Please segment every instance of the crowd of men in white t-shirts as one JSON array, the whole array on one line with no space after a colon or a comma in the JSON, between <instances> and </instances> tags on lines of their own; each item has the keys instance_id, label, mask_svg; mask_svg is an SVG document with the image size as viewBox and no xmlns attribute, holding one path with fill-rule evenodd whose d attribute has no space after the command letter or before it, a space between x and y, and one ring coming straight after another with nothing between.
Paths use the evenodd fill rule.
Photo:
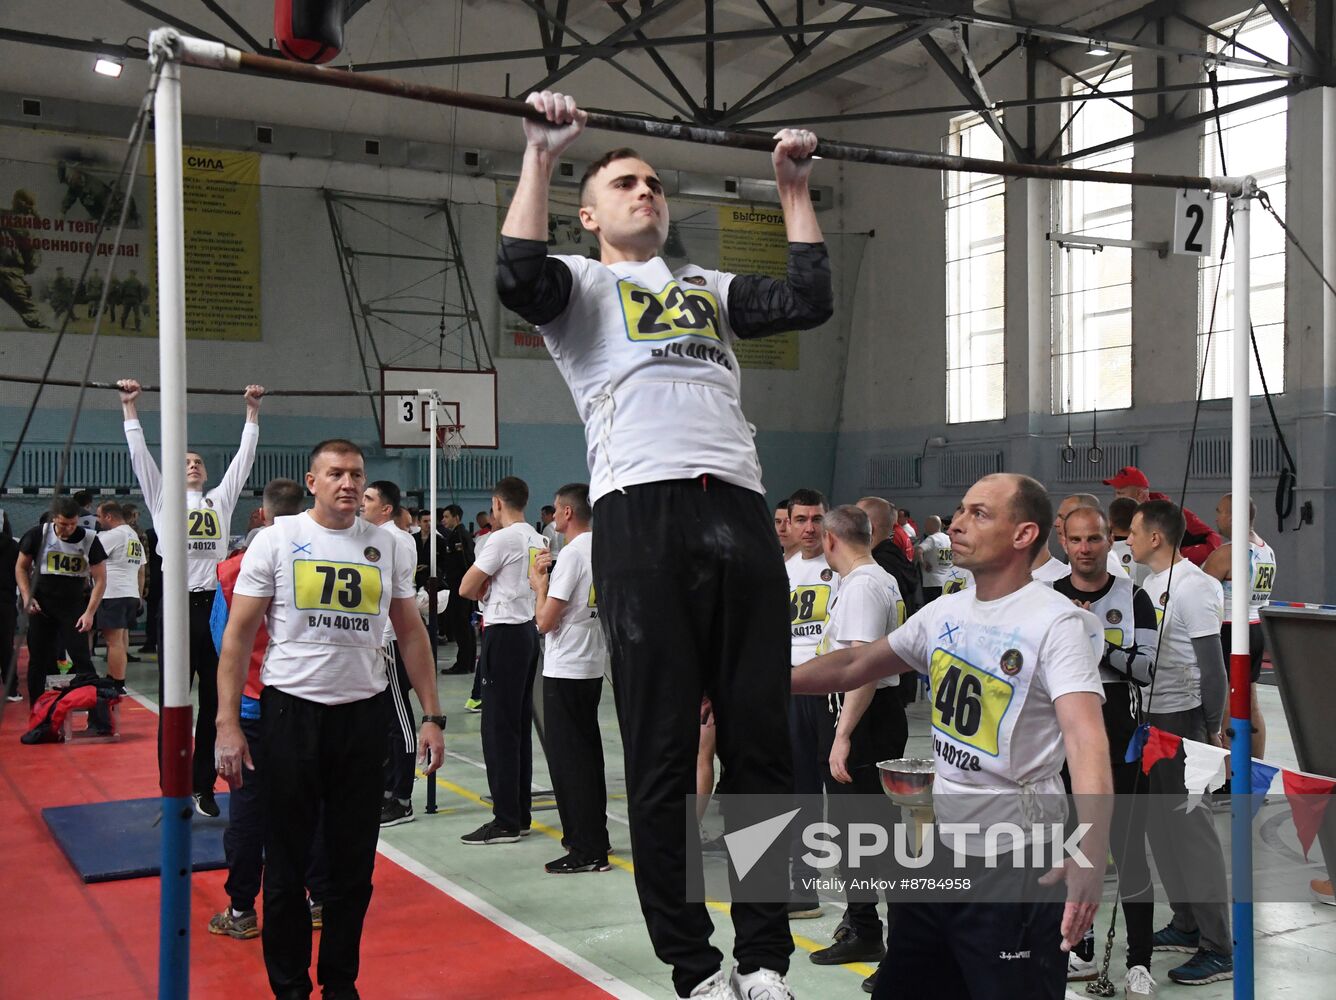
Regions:
<instances>
[{"instance_id":1,"label":"crowd of men in white t-shirts","mask_svg":"<svg viewBox=\"0 0 1336 1000\"><path fill-rule=\"evenodd\" d=\"M1092 494L1067 495L1057 503L1052 525L1053 545L1035 549L1030 577L1094 616L1103 635L1099 674L1115 796L1109 845L1118 870L1127 944L1127 996L1153 996L1156 984L1150 973L1152 951L1186 952L1190 958L1168 972L1175 983L1200 984L1230 978L1232 965L1224 858L1209 810L1176 815L1138 805L1134 797L1151 791L1165 798L1183 794L1183 763L1158 765L1147 779L1138 762L1122 762L1139 721L1199 742L1227 742L1229 542L1235 531L1229 494L1216 507L1217 534L1162 495L1152 496L1141 470L1127 467L1105 483L1116 491L1106 504ZM829 652L891 636L891 648L901 654L898 640L941 607L965 617L991 601L942 597L972 590L975 577L953 559L953 536L969 526L970 510L926 518L922 529L888 501L865 496L854 506L830 506L816 490L799 490L775 508L775 523L791 585L792 663L795 670ZM846 695L843 707L821 696L794 694L791 721L797 792L828 793L828 814L836 814L836 793L849 788L880 792L875 762L904 755L904 709L919 687L892 674L876 683L900 682L900 687ZM863 987L873 993L879 976L901 976L893 955L888 958L876 898L851 894L833 943L809 955L812 963L884 962ZM938 792L967 787L978 778L949 767L958 753L970 760L969 741L944 718L938 650L929 656ZM1253 508L1246 528L1252 570L1249 626L1255 684L1264 658L1259 612L1270 596L1276 573L1274 551L1256 534ZM819 916L822 910L807 867L794 851L790 918ZM1099 972L1092 929L1066 956L1069 980L1090 980ZM1147 843L1175 915L1169 925L1155 932ZM868 696L888 704L883 715L863 712ZM951 623L926 629L936 641L955 632ZM1253 714L1259 742L1266 738L1254 691ZM876 746L876 752L850 756L850 735L855 746ZM894 924L898 907L888 907L886 928ZM798 680L794 689L830 690ZM869 587L880 593L880 601L868 600ZM1004 657L1000 673L1012 674Z\"/></svg>"},{"instance_id":2,"label":"crowd of men in white t-shirts","mask_svg":"<svg viewBox=\"0 0 1336 1000\"><path fill-rule=\"evenodd\" d=\"M534 526L527 519L528 486L510 476L498 483L474 534L463 526L463 510L448 508L435 532L429 512L406 508L398 486L385 480L365 483L357 505L363 522L390 531L397 557L421 585L431 538L440 548L439 576L483 625L470 708L482 704L482 738L494 818L461 839L466 846L516 842L529 833L534 687L541 655L544 750L559 806L567 854L545 865L550 874L609 870L603 748L597 717L607 658L591 564L592 513L586 484L563 485ZM1114 786L1121 803L1140 792L1182 792L1182 769L1156 768L1148 780L1120 760L1139 718L1191 740L1223 740L1228 638L1229 545L1165 498L1152 498L1140 470L1126 468L1108 482L1118 493L1107 506L1091 494L1073 494L1059 502L1051 527L1061 559L1046 545L1034 550L1031 577L1099 618L1105 644L1099 670ZM831 506L818 491L803 489L775 506L775 528L790 583L791 668L917 630L931 612L975 587L974 573L954 562L954 543L970 510L916 520L883 498L865 497L851 505ZM107 639L109 676L123 687L128 630L138 616L146 585L145 548L132 505L106 501L92 518L70 500L57 499L49 516L14 545L5 520L5 543L14 549L18 589L29 618L29 686L35 701L62 642L79 670L92 670L86 635L96 626ZM1211 982L1231 974L1231 941L1225 904L1180 901L1212 896L1176 879L1188 856L1213 858L1210 876L1224 882L1224 859L1209 815L1200 810L1168 829L1125 805L1115 810L1112 848L1123 885L1129 997L1153 995L1152 950L1188 951L1192 958L1168 974L1177 982ZM908 734L906 710L920 690L919 675L891 673L837 697L794 693L789 718L796 792L825 796L833 817L849 793L880 794L876 762L903 756ZM416 742L408 672L389 618L384 619L383 653L391 719L380 824L411 822ZM276 517L295 515L305 504L299 484L276 480L226 567L222 545L192 555L208 568L208 603L219 635L245 550ZM809 956L817 965L888 961L885 942L897 908L880 916L877 893L851 890L833 943ZM203 492L203 461L191 486L199 538L216 542L253 456L258 394L248 394L247 447L226 478L226 496ZM212 919L210 931L247 939L260 934L254 908L259 872L230 878L231 905ZM1275 580L1275 554L1254 530L1250 510L1251 636L1257 674L1263 660L1258 615ZM789 917L818 916L823 907L795 850ZM1157 933L1151 926L1153 900L1144 844L1148 840L1174 911L1174 920ZM148 468L130 394L126 431L151 504L161 504L156 467ZM712 720L708 702L702 706L700 812L714 790ZM1093 936L1088 934L1068 955L1069 978L1092 979L1096 971ZM232 830L228 860L255 867L258 833ZM305 878L316 927L329 874L315 858ZM962 745L935 738L939 772L943 755L969 754L967 743L934 713L934 730L953 735ZM263 654L258 655L240 705L258 712ZM1235 531L1228 495L1215 511L1219 533L1232 538ZM212 806L212 782L201 771L196 807ZM1199 527L1188 559L1184 539L1191 521ZM908 661L911 637L890 645ZM473 632L473 614L453 626ZM473 672L470 661L441 672ZM864 985L873 992L880 969Z\"/></svg>"}]
</instances>

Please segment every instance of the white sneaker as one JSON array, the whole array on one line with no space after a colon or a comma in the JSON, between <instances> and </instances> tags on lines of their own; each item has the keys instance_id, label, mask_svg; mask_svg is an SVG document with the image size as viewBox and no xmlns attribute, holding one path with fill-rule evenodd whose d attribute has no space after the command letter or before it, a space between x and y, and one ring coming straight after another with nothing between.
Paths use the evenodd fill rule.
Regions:
<instances>
[{"instance_id":1,"label":"white sneaker","mask_svg":"<svg viewBox=\"0 0 1336 1000\"><path fill-rule=\"evenodd\" d=\"M1147 967L1138 965L1129 968L1125 982L1125 996L1131 1000L1146 1000L1155 996L1157 983L1151 975Z\"/></svg>"},{"instance_id":2,"label":"white sneaker","mask_svg":"<svg viewBox=\"0 0 1336 1000\"><path fill-rule=\"evenodd\" d=\"M1095 979L1098 974L1098 967L1093 959L1087 960L1081 957L1074 951L1069 953L1069 959L1067 975L1067 981L1087 981Z\"/></svg>"},{"instance_id":3,"label":"white sneaker","mask_svg":"<svg viewBox=\"0 0 1336 1000\"><path fill-rule=\"evenodd\" d=\"M731 985L739 1000L795 1000L794 996L782 976L777 972L763 968L746 975L739 974L735 967L731 979Z\"/></svg>"},{"instance_id":4,"label":"white sneaker","mask_svg":"<svg viewBox=\"0 0 1336 1000\"><path fill-rule=\"evenodd\" d=\"M736 996L729 984L722 970L720 970L696 986L689 995L690 998L702 998L702 1000L736 1000Z\"/></svg>"}]
</instances>

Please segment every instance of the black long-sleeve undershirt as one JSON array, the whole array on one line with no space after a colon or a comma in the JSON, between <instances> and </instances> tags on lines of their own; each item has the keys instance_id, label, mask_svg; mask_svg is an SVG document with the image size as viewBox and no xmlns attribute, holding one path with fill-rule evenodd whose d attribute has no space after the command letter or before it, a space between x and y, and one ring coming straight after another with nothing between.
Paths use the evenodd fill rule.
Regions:
<instances>
[{"instance_id":1,"label":"black long-sleeve undershirt","mask_svg":"<svg viewBox=\"0 0 1336 1000\"><path fill-rule=\"evenodd\" d=\"M827 321L833 313L833 295L829 255L824 243L789 243L786 279L757 275L737 275L729 286L727 310L730 325L736 336L746 339L762 337L785 331L811 329ZM501 303L535 326L550 323L566 311L574 282L570 270L562 261L548 256L545 242L501 236L498 248L497 289Z\"/></svg>"}]
</instances>

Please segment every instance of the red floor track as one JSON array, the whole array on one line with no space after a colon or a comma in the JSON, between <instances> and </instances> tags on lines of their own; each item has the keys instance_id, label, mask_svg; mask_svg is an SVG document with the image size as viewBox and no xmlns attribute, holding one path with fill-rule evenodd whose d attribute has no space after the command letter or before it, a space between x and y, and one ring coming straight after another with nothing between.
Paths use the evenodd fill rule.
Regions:
<instances>
[{"instance_id":1,"label":"red floor track","mask_svg":"<svg viewBox=\"0 0 1336 1000\"><path fill-rule=\"evenodd\" d=\"M43 807L157 795L154 755L156 715L128 699L121 704L121 743L79 746L22 746L17 739L26 726L26 704L8 704L0 731L0 998L49 997L61 1000L126 1000L156 996L158 881L150 878L89 885L82 883L53 842L40 815ZM377 857L375 891L364 932L359 989L365 1000L414 1000L447 996L455 1000L508 996L521 991L527 996L562 998L607 996L602 990L383 857ZM239 941L208 934L208 917L224 905L224 871L195 874L192 899L191 997L236 1000L269 997L259 940Z\"/></svg>"}]
</instances>

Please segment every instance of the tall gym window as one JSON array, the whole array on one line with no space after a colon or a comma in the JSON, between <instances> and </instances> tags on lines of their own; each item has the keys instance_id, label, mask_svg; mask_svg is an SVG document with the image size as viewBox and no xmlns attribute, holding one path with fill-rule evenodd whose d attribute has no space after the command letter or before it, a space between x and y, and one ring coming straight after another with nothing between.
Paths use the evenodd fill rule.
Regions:
<instances>
[{"instance_id":1,"label":"tall gym window","mask_svg":"<svg viewBox=\"0 0 1336 1000\"><path fill-rule=\"evenodd\" d=\"M1095 251L1053 245L1051 352L1052 413L1121 409L1131 407L1131 249L1107 246ZM1128 240L1132 239L1132 189L1129 185L1062 182L1055 185L1054 229L1060 233ZM1063 151L1069 154L1130 135L1135 127L1129 98L1111 99L1096 98L1063 104ZM1125 59L1111 69L1107 66L1064 81L1064 93L1074 97L1101 91L1130 89L1133 85L1132 69ZM1069 160L1072 168L1130 171L1134 147L1129 143Z\"/></svg>"},{"instance_id":2,"label":"tall gym window","mask_svg":"<svg viewBox=\"0 0 1336 1000\"><path fill-rule=\"evenodd\" d=\"M1283 219L1286 212L1287 99L1282 97L1221 116L1225 160L1223 167L1215 119L1207 120L1202 141L1202 172L1206 175L1254 175ZM1205 398L1230 397L1233 373L1234 246L1232 238L1223 263L1217 257L1224 231L1226 198L1214 198L1214 227L1211 256L1201 258L1199 270L1199 327L1196 368L1203 377ZM1251 318L1269 389L1274 393L1283 391L1285 375L1285 238L1279 227L1253 202L1251 214ZM1265 12L1215 27L1232 38L1237 30L1236 46L1210 37L1211 49L1250 59L1257 53L1288 63L1288 40L1282 28ZM1266 90L1266 85L1222 87L1218 95L1222 106ZM1221 81L1257 75L1250 69L1223 65L1216 70ZM1221 286L1215 309L1214 334L1206 357L1207 334L1218 278ZM1253 394L1262 393L1256 358L1250 350L1251 386ZM1204 90L1201 109L1209 113L1213 108L1210 90Z\"/></svg>"},{"instance_id":3,"label":"tall gym window","mask_svg":"<svg viewBox=\"0 0 1336 1000\"><path fill-rule=\"evenodd\" d=\"M945 173L947 384L947 422L952 423L1001 419L1005 416L1004 372L1005 368L1004 325L1004 184L1001 176L949 172ZM950 154L998 160L1004 159L1001 140L978 115L970 115L952 120L945 147Z\"/></svg>"}]
</instances>

